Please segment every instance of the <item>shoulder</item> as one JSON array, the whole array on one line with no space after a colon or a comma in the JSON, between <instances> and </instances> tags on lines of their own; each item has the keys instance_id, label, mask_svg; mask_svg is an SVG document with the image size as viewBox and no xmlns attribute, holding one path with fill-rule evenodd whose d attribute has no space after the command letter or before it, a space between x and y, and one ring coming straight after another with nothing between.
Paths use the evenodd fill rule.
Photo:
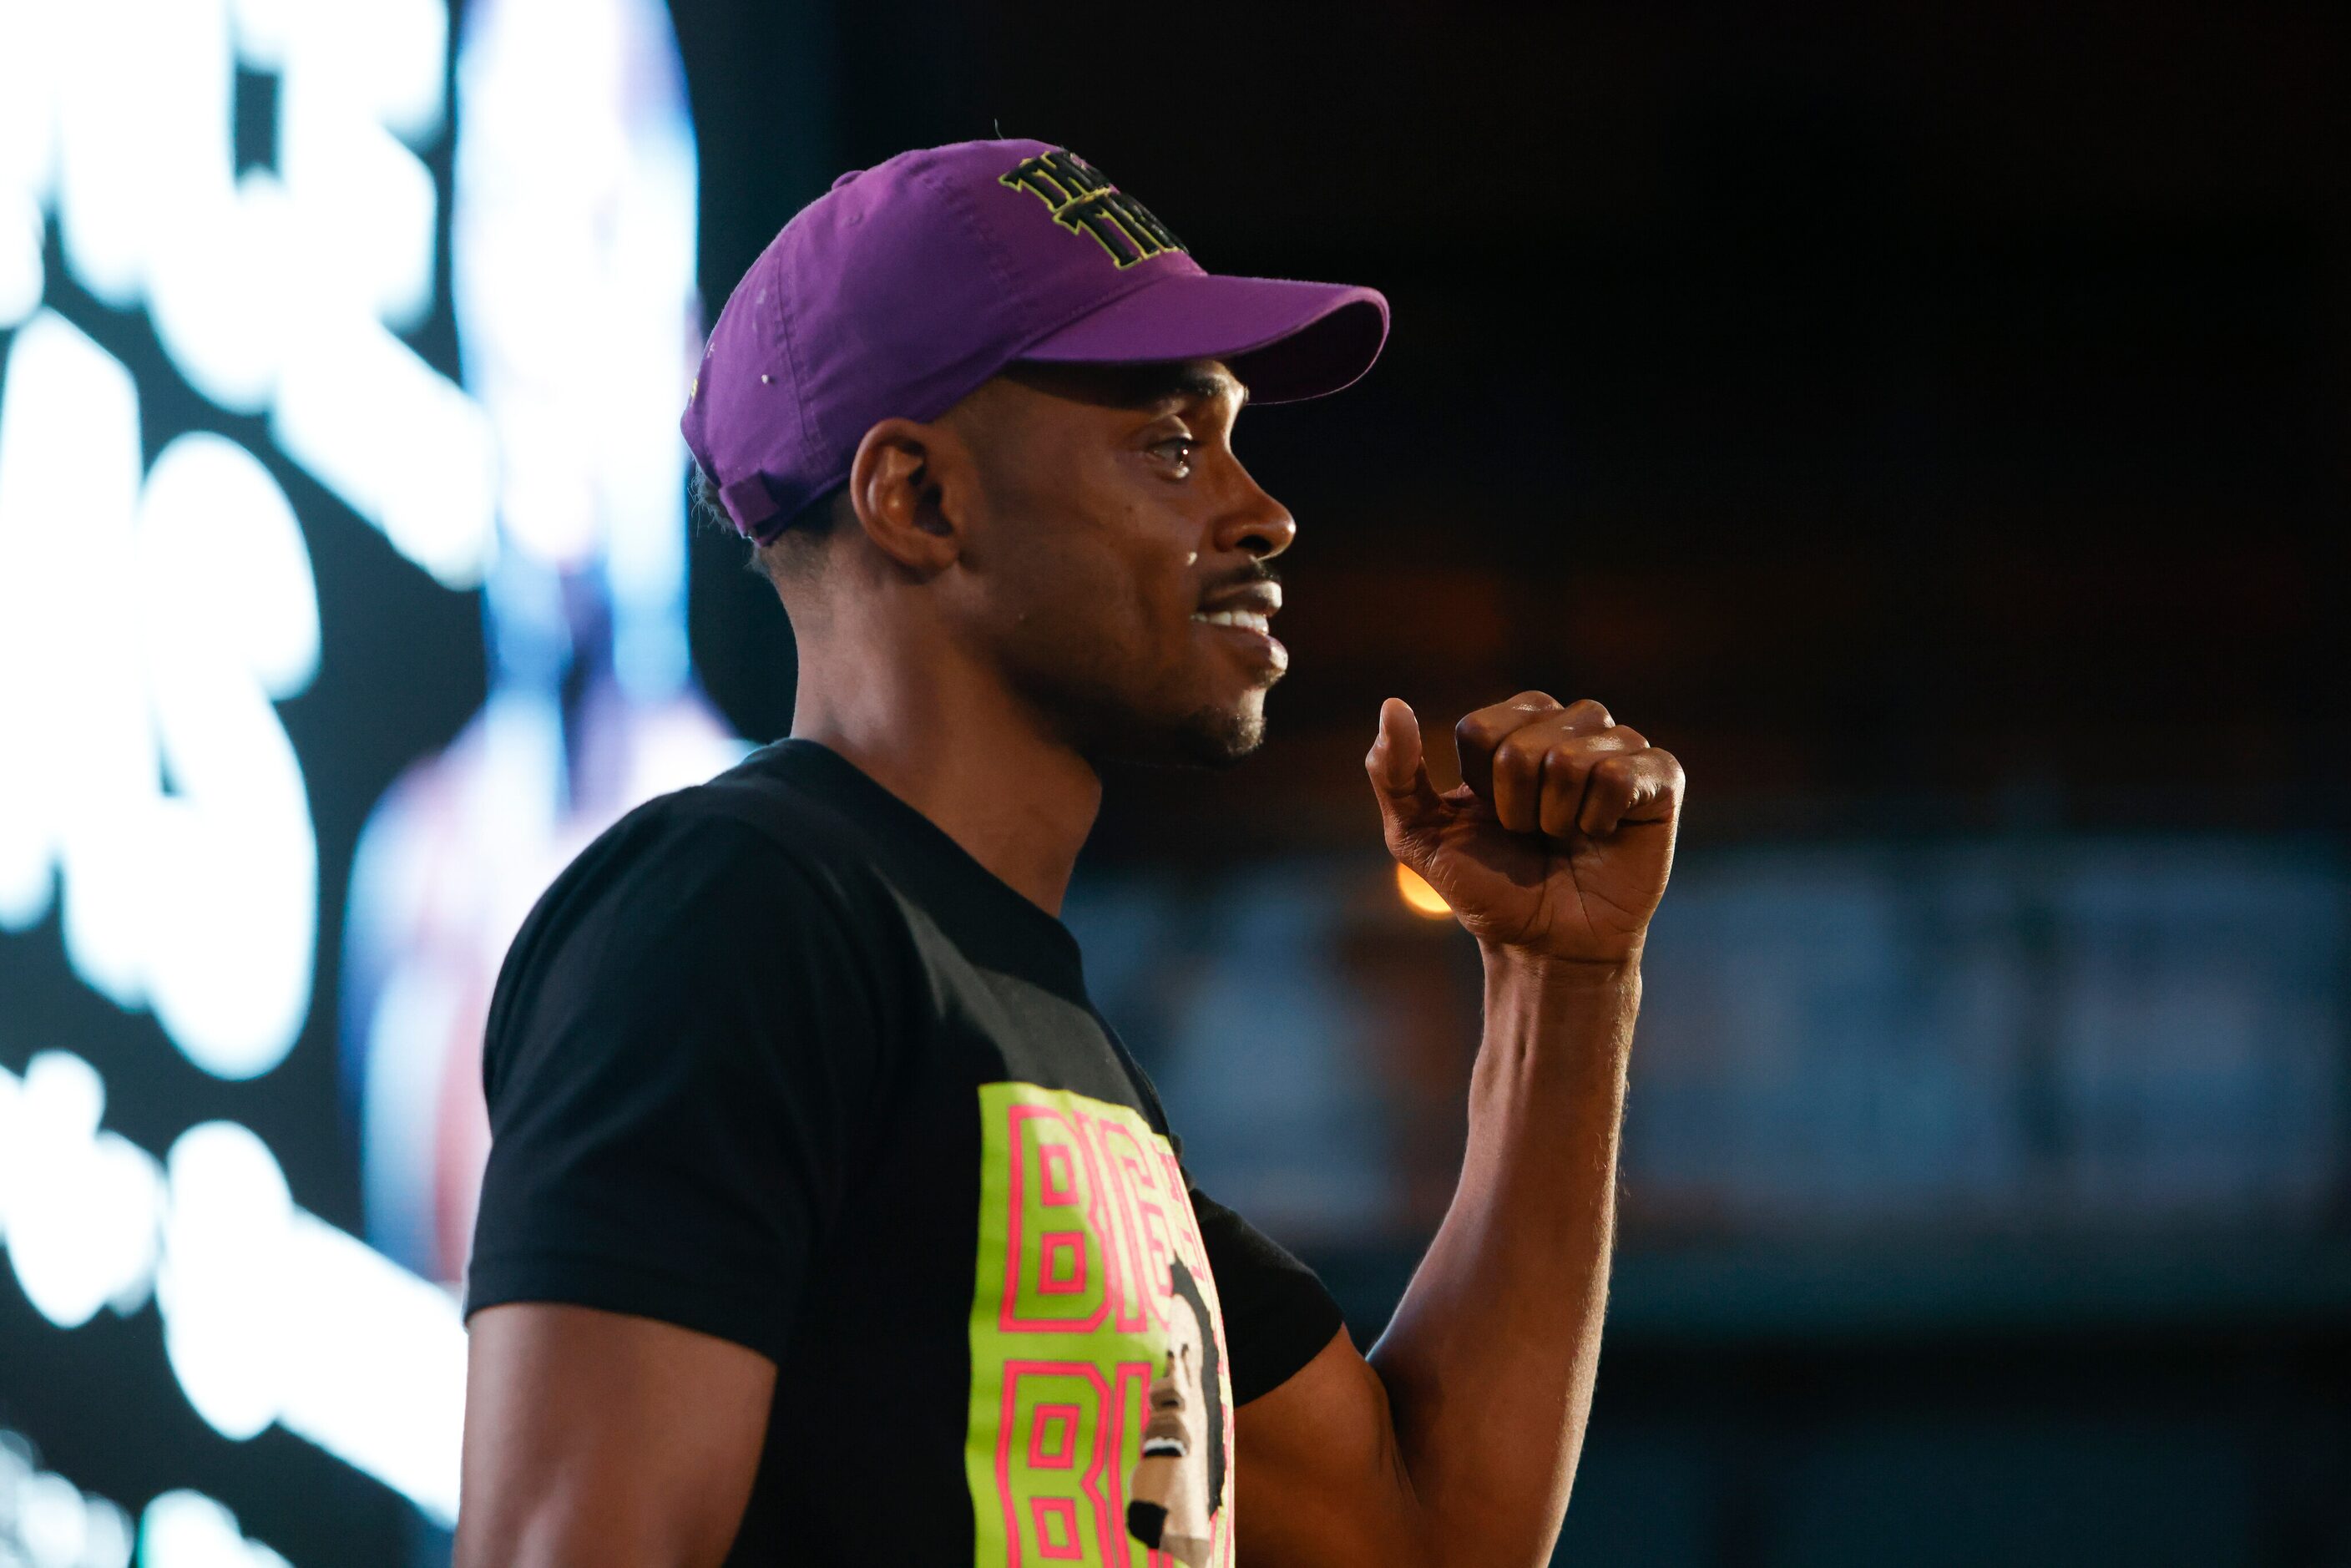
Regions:
<instances>
[{"instance_id":1,"label":"shoulder","mask_svg":"<svg viewBox=\"0 0 2351 1568\"><path fill-rule=\"evenodd\" d=\"M495 1038L520 998L552 980L607 993L621 986L663 991L705 982L723 971L743 980L795 956L823 975L828 989L844 983L879 998L893 989L883 970L899 945L893 937L894 906L883 893L859 839L826 803L746 765L710 781L654 798L633 810L593 840L548 887L517 931L503 966L489 1022Z\"/></svg>"},{"instance_id":2,"label":"shoulder","mask_svg":"<svg viewBox=\"0 0 2351 1568\"><path fill-rule=\"evenodd\" d=\"M842 920L873 913L872 861L855 827L831 804L762 765L764 753L756 753L745 763L711 780L655 797L628 813L587 846L551 886L532 919L566 908L625 902L633 916L709 922L723 919L730 904L744 904L768 913L794 909Z\"/></svg>"}]
</instances>

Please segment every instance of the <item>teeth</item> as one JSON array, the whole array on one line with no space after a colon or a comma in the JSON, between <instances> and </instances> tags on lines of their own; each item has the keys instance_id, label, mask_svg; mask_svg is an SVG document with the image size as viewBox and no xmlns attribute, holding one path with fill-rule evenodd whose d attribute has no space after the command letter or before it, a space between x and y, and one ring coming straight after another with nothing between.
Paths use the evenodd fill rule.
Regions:
<instances>
[{"instance_id":1,"label":"teeth","mask_svg":"<svg viewBox=\"0 0 2351 1568\"><path fill-rule=\"evenodd\" d=\"M1236 627L1270 634L1270 618L1262 613L1246 611L1233 610L1212 613L1196 612L1190 618L1195 621L1211 624Z\"/></svg>"}]
</instances>

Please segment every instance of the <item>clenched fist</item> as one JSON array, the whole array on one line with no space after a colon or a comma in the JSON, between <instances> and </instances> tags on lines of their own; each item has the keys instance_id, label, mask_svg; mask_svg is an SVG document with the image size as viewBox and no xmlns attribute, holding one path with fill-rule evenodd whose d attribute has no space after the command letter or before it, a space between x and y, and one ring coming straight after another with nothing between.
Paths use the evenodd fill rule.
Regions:
<instances>
[{"instance_id":1,"label":"clenched fist","mask_svg":"<svg viewBox=\"0 0 2351 1568\"><path fill-rule=\"evenodd\" d=\"M1425 766L1421 732L1411 708L1398 698L1385 701L1366 765L1383 814L1386 843L1397 861L1426 879L1450 904L1461 925L1484 944L1577 961L1620 964L1636 959L1669 874L1685 780L1680 763L1589 699L1564 706L1545 694L1529 692L1467 716L1455 728L1463 784L1441 795L1434 789Z\"/></svg>"}]
</instances>

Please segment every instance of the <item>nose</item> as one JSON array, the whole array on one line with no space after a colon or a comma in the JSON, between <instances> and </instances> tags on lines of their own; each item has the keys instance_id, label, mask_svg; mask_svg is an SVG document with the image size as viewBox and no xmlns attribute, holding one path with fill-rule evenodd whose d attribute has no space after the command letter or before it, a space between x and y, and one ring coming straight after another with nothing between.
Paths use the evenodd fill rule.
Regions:
<instances>
[{"instance_id":1,"label":"nose","mask_svg":"<svg viewBox=\"0 0 2351 1568\"><path fill-rule=\"evenodd\" d=\"M1297 525L1290 511L1236 464L1238 493L1218 521L1214 542L1218 551L1242 550L1262 560L1277 556L1288 549L1296 538Z\"/></svg>"}]
</instances>

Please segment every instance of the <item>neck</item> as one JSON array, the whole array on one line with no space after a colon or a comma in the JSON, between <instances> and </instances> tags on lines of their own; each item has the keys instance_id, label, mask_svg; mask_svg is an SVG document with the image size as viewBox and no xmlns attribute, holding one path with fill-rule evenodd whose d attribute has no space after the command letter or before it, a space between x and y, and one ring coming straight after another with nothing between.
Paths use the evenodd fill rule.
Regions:
<instances>
[{"instance_id":1,"label":"neck","mask_svg":"<svg viewBox=\"0 0 2351 1568\"><path fill-rule=\"evenodd\" d=\"M1102 786L1092 766L1056 737L992 674L977 671L944 644L911 648L905 639L893 641L890 656L821 645L832 639L814 638L801 644L791 737L818 742L835 751L935 823L985 868L1050 914L1060 915L1075 862L1099 810Z\"/></svg>"}]
</instances>

